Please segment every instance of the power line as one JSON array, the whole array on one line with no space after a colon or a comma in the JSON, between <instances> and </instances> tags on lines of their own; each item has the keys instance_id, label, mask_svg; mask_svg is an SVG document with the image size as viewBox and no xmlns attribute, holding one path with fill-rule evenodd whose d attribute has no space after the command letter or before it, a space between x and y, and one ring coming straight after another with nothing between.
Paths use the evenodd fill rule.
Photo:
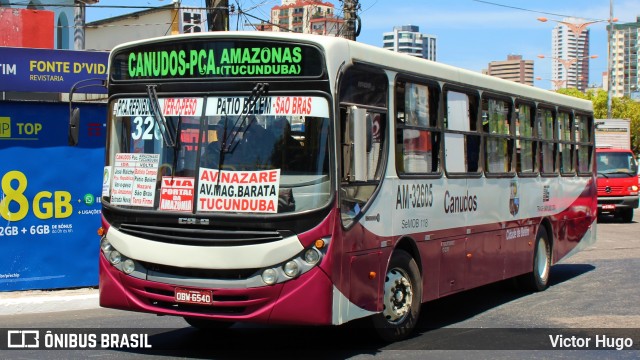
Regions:
<instances>
[{"instance_id":1,"label":"power line","mask_svg":"<svg viewBox=\"0 0 640 360\"><path fill-rule=\"evenodd\" d=\"M574 15L570 15L560 14L529 9L508 5L488 1L480 0L471 0L476 2L490 5L495 6L507 8L523 11L535 13L555 16L560 17L577 17ZM580 17L583 19L593 21L608 21L605 19L600 19L588 18Z\"/></svg>"},{"instance_id":2,"label":"power line","mask_svg":"<svg viewBox=\"0 0 640 360\"><path fill-rule=\"evenodd\" d=\"M262 1L258 3L254 3L248 10L241 10L240 5L236 0L237 8L237 13L232 12L228 15L233 15L238 16L238 23L242 15L249 21L249 17L259 21L263 24L279 28L284 31L295 32L288 28L259 17L246 12L257 9L267 4L267 0ZM86 9L98 8L111 9L151 10L156 9L160 10L169 7L168 5L160 6L146 6L124 5L88 5ZM84 25L85 28L90 28L94 29L99 28L128 26L126 27L147 26L163 26L167 25L171 26L174 22L166 23L147 23L143 24L139 23L122 25L123 24L113 25L106 24L98 25L93 25L90 23ZM84 6L80 4L51 4L41 3L36 6L41 7L74 8ZM189 9L198 10L228 10L228 7L187 6ZM6 5L21 6L27 7L29 3L23 2L12 2ZM345 29L346 24L343 23L337 30L338 37ZM56 25L55 28L75 28L75 25L64 26L62 25ZM255 24L249 23L254 29L258 30ZM108 19L102 19L91 22L100 22ZM337 17L342 9L338 9ZM131 14L123 14L122 16L133 15Z\"/></svg>"}]
</instances>

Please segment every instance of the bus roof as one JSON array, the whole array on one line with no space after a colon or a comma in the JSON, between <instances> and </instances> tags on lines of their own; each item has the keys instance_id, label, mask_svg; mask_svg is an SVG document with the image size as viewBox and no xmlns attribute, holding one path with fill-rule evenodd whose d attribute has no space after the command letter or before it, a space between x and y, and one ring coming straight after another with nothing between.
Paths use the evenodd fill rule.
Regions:
<instances>
[{"instance_id":1,"label":"bus roof","mask_svg":"<svg viewBox=\"0 0 640 360\"><path fill-rule=\"evenodd\" d=\"M390 70L427 77L461 85L471 85L476 88L489 90L506 95L515 95L523 99L545 102L578 109L587 112L592 112L592 101L577 98L534 87L460 68L391 51L370 45L356 42L336 37L295 33L287 33L252 31L230 31L226 32L211 32L165 36L124 43L117 46L112 50L111 56L120 50L154 42L183 41L189 39L212 38L223 38L268 39L292 41L297 41L317 45L325 50L332 49L348 50L351 61L379 66ZM345 59L345 51L339 51L340 65Z\"/></svg>"}]
</instances>

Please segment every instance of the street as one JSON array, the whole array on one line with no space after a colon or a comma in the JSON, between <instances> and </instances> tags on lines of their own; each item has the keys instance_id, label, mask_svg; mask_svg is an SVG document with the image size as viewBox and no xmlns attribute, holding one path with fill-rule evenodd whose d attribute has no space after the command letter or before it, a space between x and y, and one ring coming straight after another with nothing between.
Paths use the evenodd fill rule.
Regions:
<instances>
[{"instance_id":1,"label":"street","mask_svg":"<svg viewBox=\"0 0 640 360\"><path fill-rule=\"evenodd\" d=\"M627 224L615 219L603 219L598 225L598 239L595 245L552 267L550 287L545 292L531 293L519 291L508 281L483 287L424 304L417 333L411 339L391 344L377 344L359 322L340 327L312 328L237 325L221 333L200 333L187 325L181 318L163 317L105 309L0 316L1 327L7 329L23 329L28 328L90 330L94 332L127 329L148 333L154 349L77 350L48 351L25 349L0 352L0 357L9 359L77 357L124 358L159 358L179 356L183 358L294 357L354 358L363 359L372 357L409 359L430 357L459 359L496 358L504 359L533 358L595 358L636 359L640 352L640 289L637 276L640 265L640 211L636 210L634 222ZM618 339L621 350L593 350L571 351L581 348L580 334L590 338L597 334ZM633 339L632 351L625 347L624 339ZM553 342L563 350L550 350Z\"/></svg>"}]
</instances>

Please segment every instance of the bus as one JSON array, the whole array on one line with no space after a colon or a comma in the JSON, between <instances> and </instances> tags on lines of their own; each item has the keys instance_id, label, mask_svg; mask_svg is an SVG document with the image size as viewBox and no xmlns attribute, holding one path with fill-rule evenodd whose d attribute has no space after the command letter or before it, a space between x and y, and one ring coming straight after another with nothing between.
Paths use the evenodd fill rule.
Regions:
<instances>
[{"instance_id":1,"label":"bus","mask_svg":"<svg viewBox=\"0 0 640 360\"><path fill-rule=\"evenodd\" d=\"M340 325L359 318L387 342L405 338L414 330L423 303L490 283L513 278L535 292L547 288L552 265L595 241L597 210L593 115L591 102L339 38L309 35L254 32L219 32L162 37L123 44L111 50L108 68L108 114L104 172L99 267L100 306L111 308L182 317L195 328L222 329L239 322L303 325ZM79 112L72 111L69 139L77 139Z\"/></svg>"}]
</instances>

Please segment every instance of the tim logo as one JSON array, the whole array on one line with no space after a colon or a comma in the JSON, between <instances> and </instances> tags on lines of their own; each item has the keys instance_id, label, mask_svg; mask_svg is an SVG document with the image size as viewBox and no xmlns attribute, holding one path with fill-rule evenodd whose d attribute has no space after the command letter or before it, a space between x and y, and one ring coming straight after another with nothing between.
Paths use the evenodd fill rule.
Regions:
<instances>
[{"instance_id":1,"label":"tim logo","mask_svg":"<svg viewBox=\"0 0 640 360\"><path fill-rule=\"evenodd\" d=\"M7 340L8 348L39 348L39 330L9 330Z\"/></svg>"},{"instance_id":2,"label":"tim logo","mask_svg":"<svg viewBox=\"0 0 640 360\"><path fill-rule=\"evenodd\" d=\"M9 117L0 117L0 138L11 138L11 121Z\"/></svg>"}]
</instances>

